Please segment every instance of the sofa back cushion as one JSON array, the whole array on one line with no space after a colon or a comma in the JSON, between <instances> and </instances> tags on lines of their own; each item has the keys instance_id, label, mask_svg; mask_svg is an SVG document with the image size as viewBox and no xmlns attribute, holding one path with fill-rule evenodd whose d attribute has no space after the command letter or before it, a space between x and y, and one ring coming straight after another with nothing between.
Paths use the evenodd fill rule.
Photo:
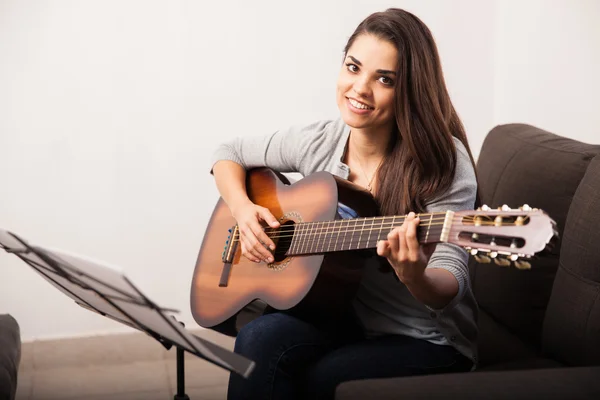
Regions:
<instances>
[{"instance_id":1,"label":"sofa back cushion","mask_svg":"<svg viewBox=\"0 0 600 400\"><path fill-rule=\"evenodd\" d=\"M506 204L513 208L526 204L544 210L555 220L561 238L572 198L592 158L600 152L600 147L559 136L529 125L521 124L511 124L496 127L489 133L484 142L477 163L477 170L481 197L484 204L494 208ZM478 264L471 258L470 265L472 282L475 295L480 306L495 320L535 348L540 349L542 323L557 269L560 244L560 238L552 251L531 261L532 269L528 270L501 267L494 264Z\"/></svg>"},{"instance_id":2,"label":"sofa back cushion","mask_svg":"<svg viewBox=\"0 0 600 400\"><path fill-rule=\"evenodd\" d=\"M543 349L545 353L569 365L600 365L600 156L592 160L577 190L569 211L563 236L559 267L555 280L544 323L543 338Z\"/></svg>"}]
</instances>

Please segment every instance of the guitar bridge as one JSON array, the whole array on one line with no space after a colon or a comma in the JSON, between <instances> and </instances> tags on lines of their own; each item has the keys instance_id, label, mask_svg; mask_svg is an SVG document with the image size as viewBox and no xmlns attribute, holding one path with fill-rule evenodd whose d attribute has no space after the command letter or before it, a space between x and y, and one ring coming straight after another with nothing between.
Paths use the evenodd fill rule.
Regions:
<instances>
[{"instance_id":1,"label":"guitar bridge","mask_svg":"<svg viewBox=\"0 0 600 400\"><path fill-rule=\"evenodd\" d=\"M237 225L232 228L228 230L229 234L225 244L224 250L222 256L222 260L224 264L222 272L219 283L219 287L226 287L228 284L229 278L231 271L232 264L235 254L239 240L236 240L239 230Z\"/></svg>"},{"instance_id":2,"label":"guitar bridge","mask_svg":"<svg viewBox=\"0 0 600 400\"><path fill-rule=\"evenodd\" d=\"M232 263L236 252L239 241L237 238L239 237L239 229L237 225L232 228L228 230L229 234L225 243L224 250L222 254L222 259L223 263L227 263L228 264Z\"/></svg>"}]
</instances>

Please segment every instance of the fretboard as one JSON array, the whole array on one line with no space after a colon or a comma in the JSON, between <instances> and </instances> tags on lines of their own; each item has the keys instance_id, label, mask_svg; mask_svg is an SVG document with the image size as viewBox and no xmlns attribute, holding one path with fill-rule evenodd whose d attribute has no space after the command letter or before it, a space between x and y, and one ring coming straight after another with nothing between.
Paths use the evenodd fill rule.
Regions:
<instances>
[{"instance_id":1,"label":"fretboard","mask_svg":"<svg viewBox=\"0 0 600 400\"><path fill-rule=\"evenodd\" d=\"M371 217L318 222L296 223L290 247L286 254L289 256L296 255L375 248L379 240L386 240L389 232L403 224L406 216L390 216L386 217ZM440 213L419 214L420 222L417 231L417 237L420 243L432 243L440 241L446 213L441 211Z\"/></svg>"}]
</instances>

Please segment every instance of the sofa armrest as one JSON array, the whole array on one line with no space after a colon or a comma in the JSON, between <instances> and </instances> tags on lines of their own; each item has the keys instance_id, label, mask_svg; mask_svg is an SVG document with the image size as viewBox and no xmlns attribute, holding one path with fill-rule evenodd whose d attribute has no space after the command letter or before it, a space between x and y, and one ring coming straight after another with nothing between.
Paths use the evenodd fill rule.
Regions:
<instances>
[{"instance_id":1,"label":"sofa armrest","mask_svg":"<svg viewBox=\"0 0 600 400\"><path fill-rule=\"evenodd\" d=\"M494 400L507 399L513 400L550 399L600 399L600 366L594 367L582 367L493 372L474 372L397 378L379 379L346 382L337 387L335 400L353 400L370 398L387 399L486 399Z\"/></svg>"},{"instance_id":2,"label":"sofa armrest","mask_svg":"<svg viewBox=\"0 0 600 400\"><path fill-rule=\"evenodd\" d=\"M19 325L15 319L9 315L0 315L0 399L14 399L17 385L17 377L21 355L21 342Z\"/></svg>"}]
</instances>

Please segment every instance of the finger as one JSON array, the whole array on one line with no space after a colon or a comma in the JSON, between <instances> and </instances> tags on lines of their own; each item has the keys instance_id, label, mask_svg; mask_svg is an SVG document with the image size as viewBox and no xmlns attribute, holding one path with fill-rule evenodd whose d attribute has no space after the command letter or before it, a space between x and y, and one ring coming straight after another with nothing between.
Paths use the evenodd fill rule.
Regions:
<instances>
[{"instance_id":1,"label":"finger","mask_svg":"<svg viewBox=\"0 0 600 400\"><path fill-rule=\"evenodd\" d=\"M258 231L257 233L255 230L257 239L262 243L263 243L263 246L266 246L272 250L275 250L275 244L265 231L259 224L257 229Z\"/></svg>"},{"instance_id":2,"label":"finger","mask_svg":"<svg viewBox=\"0 0 600 400\"><path fill-rule=\"evenodd\" d=\"M254 250L250 240L249 240L247 235L243 234L242 233L241 238L243 253L242 253L245 257L254 262L260 262L260 258L258 253Z\"/></svg>"},{"instance_id":3,"label":"finger","mask_svg":"<svg viewBox=\"0 0 600 400\"><path fill-rule=\"evenodd\" d=\"M255 247L258 242L251 228L247 225L240 226L241 237L247 252L249 256L248 258L255 262L259 262L263 259L261 256L260 252L257 251Z\"/></svg>"},{"instance_id":4,"label":"finger","mask_svg":"<svg viewBox=\"0 0 600 400\"><path fill-rule=\"evenodd\" d=\"M417 239L417 228L419 221L418 217L414 217L414 213L410 213L408 218L406 222L406 230L405 241L407 248L407 255L409 259L414 262L418 260L419 258L420 245Z\"/></svg>"},{"instance_id":5,"label":"finger","mask_svg":"<svg viewBox=\"0 0 600 400\"><path fill-rule=\"evenodd\" d=\"M387 257L390 253L389 241L381 240L377 242L377 254L382 257Z\"/></svg>"},{"instance_id":6,"label":"finger","mask_svg":"<svg viewBox=\"0 0 600 400\"><path fill-rule=\"evenodd\" d=\"M406 261L408 258L409 252L406 241L406 236L407 222L405 221L401 227L399 229L398 238L399 246L398 257L400 261Z\"/></svg>"},{"instance_id":7,"label":"finger","mask_svg":"<svg viewBox=\"0 0 600 400\"><path fill-rule=\"evenodd\" d=\"M260 209L259 214L262 220L266 222L270 227L275 228L279 227L281 225L278 221L272 214L269 210L269 209L263 207L263 208Z\"/></svg>"},{"instance_id":8,"label":"finger","mask_svg":"<svg viewBox=\"0 0 600 400\"><path fill-rule=\"evenodd\" d=\"M272 255L269 251L265 246L266 241L271 241L265 234L261 225L257 222L249 224L251 232L253 233L253 238L248 235L251 243L255 252L257 252L260 259L269 262L273 261ZM263 236L264 240L258 240Z\"/></svg>"},{"instance_id":9,"label":"finger","mask_svg":"<svg viewBox=\"0 0 600 400\"><path fill-rule=\"evenodd\" d=\"M247 259L253 262L259 262L259 260L249 252L248 248L243 241L241 241L242 245L242 255Z\"/></svg>"},{"instance_id":10,"label":"finger","mask_svg":"<svg viewBox=\"0 0 600 400\"><path fill-rule=\"evenodd\" d=\"M400 228L394 228L388 235L387 242L388 240L390 254L388 255L394 255L398 253L399 249L399 234Z\"/></svg>"}]
</instances>

